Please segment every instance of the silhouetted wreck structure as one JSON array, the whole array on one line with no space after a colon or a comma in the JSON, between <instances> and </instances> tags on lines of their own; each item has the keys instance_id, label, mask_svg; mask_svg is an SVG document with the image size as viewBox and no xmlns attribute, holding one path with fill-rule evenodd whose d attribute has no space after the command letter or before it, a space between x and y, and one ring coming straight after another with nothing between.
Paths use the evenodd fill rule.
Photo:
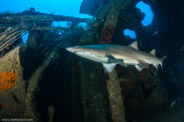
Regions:
<instances>
[{"instance_id":1,"label":"silhouetted wreck structure","mask_svg":"<svg viewBox=\"0 0 184 122\"><path fill-rule=\"evenodd\" d=\"M80 18L58 15L45 14L37 12L32 7L30 10L15 14L1 14L0 17L0 75L0 119L10 119L15 118L28 119L40 122L65 121L80 122L138 122L136 121L147 122L167 121L173 122L176 118L165 116L168 114L173 114L172 111L167 111L168 109L172 110L174 100L180 95L180 100L184 98L181 85L175 94L168 90L173 84L169 78L163 78L174 66L167 60L165 66L168 66L162 71L158 71L152 66L139 72L132 66L126 68L119 66L109 74L105 71L101 64L80 58L69 53L64 48L74 45L99 44L106 44L110 43L122 45L128 45L133 40L123 35L123 30L129 28L136 31L139 49L148 52L156 47L159 56L167 55L171 57L176 54L179 54L177 63L181 65L184 59L181 58L183 54L179 52L184 44L181 40L176 41L179 43L173 45L172 39L176 39L179 31L175 25L180 24L175 14L180 12L176 9L178 5L176 2L161 0L143 1L151 5L155 15L152 24L145 28L141 23L143 17L135 7L138 1L134 0L83 0L81 7L80 12L94 16L93 19ZM68 21L72 22L69 28L59 27L51 27L52 21ZM21 37L29 32L29 36L27 44L21 44ZM84 22L88 24L85 29L77 26L79 22ZM167 38L170 44L165 48L163 44ZM184 115L180 115L177 119L184 120ZM171 46L173 50L169 55L167 52ZM184 78L179 78L178 82L183 80ZM183 21L183 15L179 18ZM179 49L176 53L173 49ZM156 32L161 34L155 35ZM162 36L170 34L170 36ZM176 36L171 36L173 33Z\"/></svg>"},{"instance_id":2,"label":"silhouetted wreck structure","mask_svg":"<svg viewBox=\"0 0 184 122\"><path fill-rule=\"evenodd\" d=\"M34 8L30 8L30 10L29 11L25 11L21 13L15 14L4 14L0 15L0 27L2 34L1 32L0 39L1 43L0 44L0 52L1 52L23 36L29 31L34 30L65 30L63 31L69 30L68 28L58 27L51 27L51 23L54 21L70 21L76 24L77 24L80 22L85 22L89 21L89 19L85 19L73 17L63 16L57 15L45 14L38 12L35 11Z\"/></svg>"}]
</instances>

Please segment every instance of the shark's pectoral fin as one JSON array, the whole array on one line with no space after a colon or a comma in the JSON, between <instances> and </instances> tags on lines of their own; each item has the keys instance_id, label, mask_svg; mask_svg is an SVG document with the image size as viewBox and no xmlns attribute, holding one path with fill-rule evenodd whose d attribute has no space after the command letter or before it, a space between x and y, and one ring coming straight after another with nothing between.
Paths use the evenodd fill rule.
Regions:
<instances>
[{"instance_id":1,"label":"shark's pectoral fin","mask_svg":"<svg viewBox=\"0 0 184 122\"><path fill-rule=\"evenodd\" d=\"M142 71L143 67L141 65L137 64L136 66L135 64L135 68L139 71Z\"/></svg>"},{"instance_id":2,"label":"shark's pectoral fin","mask_svg":"<svg viewBox=\"0 0 184 122\"><path fill-rule=\"evenodd\" d=\"M108 63L110 64L106 63L102 63L105 68L108 72L109 73L111 73L114 68L116 65L116 63Z\"/></svg>"},{"instance_id":3,"label":"shark's pectoral fin","mask_svg":"<svg viewBox=\"0 0 184 122\"><path fill-rule=\"evenodd\" d=\"M110 55L105 56L108 58L108 62L111 63L116 63L121 65L122 66L127 67L127 66L124 62L124 61L120 59L116 59L116 58Z\"/></svg>"}]
</instances>

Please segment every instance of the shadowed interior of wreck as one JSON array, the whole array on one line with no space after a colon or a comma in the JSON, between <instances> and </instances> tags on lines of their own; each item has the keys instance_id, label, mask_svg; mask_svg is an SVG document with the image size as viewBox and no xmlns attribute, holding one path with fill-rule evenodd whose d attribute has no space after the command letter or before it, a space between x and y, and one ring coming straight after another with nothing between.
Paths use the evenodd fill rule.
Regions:
<instances>
[{"instance_id":1,"label":"shadowed interior of wreck","mask_svg":"<svg viewBox=\"0 0 184 122\"><path fill-rule=\"evenodd\" d=\"M14 118L31 119L35 121L46 122L64 121L65 122L116 122L156 122L160 121L165 122L184 122L184 81L184 56L183 25L184 16L182 12L184 11L182 6L184 2L180 0L143 0L143 2L150 6L154 14L151 24L145 26L142 22L146 15L135 6L142 1L132 0L83 0L80 7L80 12L94 17L92 19L42 13L37 11L33 8L20 13L4 13L0 14L0 105L0 119L10 119ZM78 45L105 44L109 44L128 45L134 41L138 42L139 50L149 53L152 49L156 49L156 56L160 58L165 55L167 56L163 63L163 68L158 70L152 65L138 72L134 66L123 67L118 64L112 73L107 73L101 64L76 56L66 51L66 47ZM57 26L53 28L52 23L55 22L65 21L69 21L68 27ZM26 43L22 43L22 37L29 32L28 38ZM136 33L128 36L123 32L128 29ZM77 25L82 22L87 24L85 28Z\"/></svg>"}]
</instances>

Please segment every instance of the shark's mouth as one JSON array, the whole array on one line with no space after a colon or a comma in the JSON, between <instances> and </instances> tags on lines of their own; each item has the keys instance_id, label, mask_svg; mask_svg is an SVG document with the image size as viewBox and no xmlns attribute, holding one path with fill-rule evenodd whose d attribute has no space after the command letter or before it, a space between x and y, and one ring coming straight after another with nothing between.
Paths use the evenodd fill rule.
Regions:
<instances>
[{"instance_id":1,"label":"shark's mouth","mask_svg":"<svg viewBox=\"0 0 184 122\"><path fill-rule=\"evenodd\" d=\"M79 53L83 51L81 51L74 51L74 53Z\"/></svg>"}]
</instances>

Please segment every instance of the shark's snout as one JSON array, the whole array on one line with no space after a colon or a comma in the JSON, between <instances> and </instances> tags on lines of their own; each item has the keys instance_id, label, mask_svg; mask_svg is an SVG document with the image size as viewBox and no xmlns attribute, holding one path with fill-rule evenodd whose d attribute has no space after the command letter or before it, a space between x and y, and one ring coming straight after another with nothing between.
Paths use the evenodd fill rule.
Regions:
<instances>
[{"instance_id":1,"label":"shark's snout","mask_svg":"<svg viewBox=\"0 0 184 122\"><path fill-rule=\"evenodd\" d=\"M67 47L66 50L72 53L80 52L80 48L79 50L78 46L74 46L76 47Z\"/></svg>"},{"instance_id":2,"label":"shark's snout","mask_svg":"<svg viewBox=\"0 0 184 122\"><path fill-rule=\"evenodd\" d=\"M70 52L74 51L73 50L72 47L67 47L66 50Z\"/></svg>"}]
</instances>

